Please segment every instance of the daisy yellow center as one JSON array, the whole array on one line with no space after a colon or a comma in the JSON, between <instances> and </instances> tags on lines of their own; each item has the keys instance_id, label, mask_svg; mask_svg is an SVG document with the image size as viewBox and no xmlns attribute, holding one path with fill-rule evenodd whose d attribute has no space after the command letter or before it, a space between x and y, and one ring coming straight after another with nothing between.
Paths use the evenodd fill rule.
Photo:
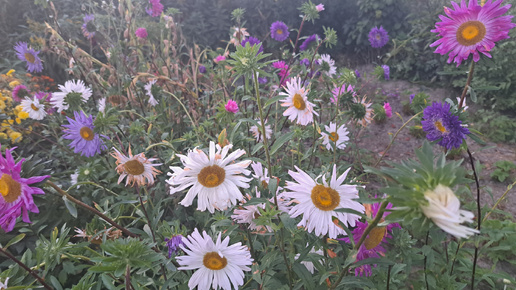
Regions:
<instances>
[{"instance_id":1,"label":"daisy yellow center","mask_svg":"<svg viewBox=\"0 0 516 290\"><path fill-rule=\"evenodd\" d=\"M124 163L124 168L127 173L131 175L138 175L143 174L145 170L144 166L140 161L136 160L130 160Z\"/></svg>"},{"instance_id":2,"label":"daisy yellow center","mask_svg":"<svg viewBox=\"0 0 516 290\"><path fill-rule=\"evenodd\" d=\"M0 192L5 202L10 203L16 201L21 194L22 193L21 188L21 184L12 178L11 175L7 174L3 174L1 178L0 179Z\"/></svg>"},{"instance_id":3,"label":"daisy yellow center","mask_svg":"<svg viewBox=\"0 0 516 290\"><path fill-rule=\"evenodd\" d=\"M213 166L208 166L203 168L200 172L198 176L198 180L200 184L204 186L210 188L218 186L224 182L226 173L225 170L217 165L211 165Z\"/></svg>"},{"instance_id":4,"label":"daisy yellow center","mask_svg":"<svg viewBox=\"0 0 516 290\"><path fill-rule=\"evenodd\" d=\"M28 62L33 63L35 62L35 56L32 54L28 52L27 51L24 55L25 58Z\"/></svg>"},{"instance_id":5,"label":"daisy yellow center","mask_svg":"<svg viewBox=\"0 0 516 290\"><path fill-rule=\"evenodd\" d=\"M39 108L37 107L33 104L31 104L31 108L35 111L39 111Z\"/></svg>"},{"instance_id":6,"label":"daisy yellow center","mask_svg":"<svg viewBox=\"0 0 516 290\"><path fill-rule=\"evenodd\" d=\"M379 245L383 239L386 233L386 228L384 227L374 227L364 241L364 245L368 251L372 249Z\"/></svg>"},{"instance_id":7,"label":"daisy yellow center","mask_svg":"<svg viewBox=\"0 0 516 290\"><path fill-rule=\"evenodd\" d=\"M334 142L336 142L339 138L339 134L338 136L337 132L332 132L331 134L330 132L329 139Z\"/></svg>"},{"instance_id":8,"label":"daisy yellow center","mask_svg":"<svg viewBox=\"0 0 516 290\"><path fill-rule=\"evenodd\" d=\"M447 131L446 129L441 122L442 121L435 121L434 124L437 129L442 133L446 133Z\"/></svg>"},{"instance_id":9,"label":"daisy yellow center","mask_svg":"<svg viewBox=\"0 0 516 290\"><path fill-rule=\"evenodd\" d=\"M220 270L226 267L227 263L227 259L225 257L221 257L218 252L210 252L206 254L205 253L203 260L203 262L204 266L211 270Z\"/></svg>"},{"instance_id":10,"label":"daisy yellow center","mask_svg":"<svg viewBox=\"0 0 516 290\"><path fill-rule=\"evenodd\" d=\"M312 189L311 194L311 198L314 205L319 209L325 211L331 211L335 209L339 205L340 201L340 196L337 191L329 187L327 187L318 184Z\"/></svg>"},{"instance_id":11,"label":"daisy yellow center","mask_svg":"<svg viewBox=\"0 0 516 290\"><path fill-rule=\"evenodd\" d=\"M88 141L90 141L94 139L94 134L91 128L85 126L80 129L80 136L84 139Z\"/></svg>"},{"instance_id":12,"label":"daisy yellow center","mask_svg":"<svg viewBox=\"0 0 516 290\"><path fill-rule=\"evenodd\" d=\"M277 29L276 32L277 34L282 35L283 34L283 30L281 29Z\"/></svg>"},{"instance_id":13,"label":"daisy yellow center","mask_svg":"<svg viewBox=\"0 0 516 290\"><path fill-rule=\"evenodd\" d=\"M482 22L478 21L469 21L460 25L457 31L456 36L458 43L462 45L467 46L473 45L483 40L486 34L486 30L485 26Z\"/></svg>"},{"instance_id":14,"label":"daisy yellow center","mask_svg":"<svg viewBox=\"0 0 516 290\"><path fill-rule=\"evenodd\" d=\"M300 94L296 93L293 98L293 104L296 109L300 110L304 110L306 108L306 104L303 98Z\"/></svg>"}]
</instances>

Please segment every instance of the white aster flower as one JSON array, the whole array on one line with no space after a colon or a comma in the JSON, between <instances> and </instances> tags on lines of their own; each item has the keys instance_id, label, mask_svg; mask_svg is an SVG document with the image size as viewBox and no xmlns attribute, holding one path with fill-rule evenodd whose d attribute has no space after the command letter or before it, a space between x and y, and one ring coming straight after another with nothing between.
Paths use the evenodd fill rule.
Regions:
<instances>
[{"instance_id":1,"label":"white aster flower","mask_svg":"<svg viewBox=\"0 0 516 290\"><path fill-rule=\"evenodd\" d=\"M459 224L464 222L471 223L473 222L474 214L468 211L460 210L460 201L449 187L439 184L433 191L429 190L424 193L425 198L428 202L429 205L421 206L423 213L435 223L439 227L446 232L458 238L466 238L480 231Z\"/></svg>"},{"instance_id":2,"label":"white aster flower","mask_svg":"<svg viewBox=\"0 0 516 290\"><path fill-rule=\"evenodd\" d=\"M249 131L251 132L256 139L257 142L263 142L264 139L263 136L261 128L259 130L258 126L254 125L255 126L250 127ZM270 139L272 134L272 130L270 125L265 125L265 137L268 139ZM260 125L260 120L258 120L257 121ZM264 122L267 123L267 120Z\"/></svg>"},{"instance_id":3,"label":"white aster flower","mask_svg":"<svg viewBox=\"0 0 516 290\"><path fill-rule=\"evenodd\" d=\"M335 62L331 57L329 54L325 54L321 55L321 61L327 64L329 67L328 71L323 72L328 76L331 77L335 74L336 74L336 69Z\"/></svg>"},{"instance_id":4,"label":"white aster flower","mask_svg":"<svg viewBox=\"0 0 516 290\"><path fill-rule=\"evenodd\" d=\"M311 274L314 274L315 268L313 262L305 260L299 262L304 265ZM309 253L318 254L322 256L324 255L323 251L321 250L317 250L317 251L313 248L312 248ZM296 254L295 259L295 260L299 259L300 255L301 254Z\"/></svg>"},{"instance_id":5,"label":"white aster flower","mask_svg":"<svg viewBox=\"0 0 516 290\"><path fill-rule=\"evenodd\" d=\"M119 184L125 177L127 177L126 186L131 182L132 187L135 183L140 186L143 186L147 184L146 179L147 179L149 185L153 185L155 176L161 172L154 167L162 164L153 164L152 162L158 159L154 158L147 159L143 152L133 156L130 147L129 150L129 157L126 156L118 151L117 149L113 148L114 152L111 154L116 160L117 167L115 168L120 175L118 181Z\"/></svg>"},{"instance_id":6,"label":"white aster flower","mask_svg":"<svg viewBox=\"0 0 516 290\"><path fill-rule=\"evenodd\" d=\"M47 115L44 104L40 103L40 99L39 101L35 95L33 100L32 100L26 96L25 99L21 101L22 111L23 111L29 114L29 117L35 120L42 120Z\"/></svg>"},{"instance_id":7,"label":"white aster flower","mask_svg":"<svg viewBox=\"0 0 516 290\"><path fill-rule=\"evenodd\" d=\"M302 81L300 77L295 77L288 81L285 88L286 92L281 92L280 95L284 95L287 97L279 101L282 102L281 106L288 107L283 114L283 116L289 117L289 120L294 121L297 117L297 123L304 126L309 123L313 122L313 115L319 115L312 109L315 105L307 100L307 96L308 90L304 88L301 83Z\"/></svg>"},{"instance_id":8,"label":"white aster flower","mask_svg":"<svg viewBox=\"0 0 516 290\"><path fill-rule=\"evenodd\" d=\"M297 167L296 168L298 172L290 171L288 173L296 182L287 181L286 189L291 190L283 194L299 203L293 206L289 213L293 219L302 215L302 219L298 226L304 226L308 232L314 232L318 236L328 234L329 238L335 239L339 235L345 235L345 231L333 222L333 216L345 225L355 226L356 222L360 217L358 215L341 212L336 212L335 209L344 208L348 208L362 213L366 210L363 205L353 200L358 198L358 191L356 185L352 185L342 184L346 178L350 168L337 178L336 165L334 165L329 186L324 175L322 178L322 184L315 181L322 177L320 176L315 180L306 173Z\"/></svg>"},{"instance_id":9,"label":"white aster flower","mask_svg":"<svg viewBox=\"0 0 516 290\"><path fill-rule=\"evenodd\" d=\"M53 107L55 107L59 113L69 108L69 104L72 102L81 102L85 103L92 95L92 90L86 86L82 80L77 80L74 82L73 80L69 80L63 85L58 86L61 91L54 93L50 101Z\"/></svg>"},{"instance_id":10,"label":"white aster flower","mask_svg":"<svg viewBox=\"0 0 516 290\"><path fill-rule=\"evenodd\" d=\"M103 112L105 112L106 104L106 98L101 98L98 102L98 108L99 112L105 113Z\"/></svg>"},{"instance_id":11,"label":"white aster flower","mask_svg":"<svg viewBox=\"0 0 516 290\"><path fill-rule=\"evenodd\" d=\"M231 290L233 286L237 290L244 282L244 271L250 271L250 266L253 260L248 249L239 242L229 246L230 239L228 235L222 242L220 232L215 243L207 233L203 231L202 236L196 228L194 232L183 240L183 244L180 246L187 255L175 257L180 266L178 270L196 270L188 282L189 289L209 289L211 288L216 289L221 288L225 290Z\"/></svg>"},{"instance_id":12,"label":"white aster flower","mask_svg":"<svg viewBox=\"0 0 516 290\"><path fill-rule=\"evenodd\" d=\"M209 155L202 151L196 148L185 155L177 154L180 158L184 168L170 166L173 173L168 173L171 178L167 181L170 185L170 195L190 187L185 197L180 203L186 207L192 205L194 198L198 197L197 209L204 212L206 209L213 214L215 209L221 210L225 210L228 206L237 204L238 201L244 198L239 188L250 188L248 183L251 179L241 175L249 175L250 171L246 169L252 161L248 160L234 163L233 162L239 157L245 154L244 150L238 149L228 155L228 151L232 148L232 144L224 146L220 151L220 155L216 150L215 143L211 141L209 148Z\"/></svg>"},{"instance_id":13,"label":"white aster flower","mask_svg":"<svg viewBox=\"0 0 516 290\"><path fill-rule=\"evenodd\" d=\"M9 278L8 276L4 282L2 282L4 283L0 282L0 290L4 290L8 288L8 284Z\"/></svg>"},{"instance_id":14,"label":"white aster flower","mask_svg":"<svg viewBox=\"0 0 516 290\"><path fill-rule=\"evenodd\" d=\"M146 94L149 98L149 104L154 107L155 106L159 103L154 97L152 93L152 86L158 81L156 79L149 81L144 87L145 91L146 89Z\"/></svg>"},{"instance_id":15,"label":"white aster flower","mask_svg":"<svg viewBox=\"0 0 516 290\"><path fill-rule=\"evenodd\" d=\"M336 127L336 123L330 123L329 127L325 125L325 129L329 134L321 132L322 137L319 138L323 140L323 145L325 145L328 150L333 150L333 146L339 149L345 149L347 140L349 142L348 132L346 126L342 125L338 128Z\"/></svg>"},{"instance_id":16,"label":"white aster flower","mask_svg":"<svg viewBox=\"0 0 516 290\"><path fill-rule=\"evenodd\" d=\"M373 118L373 108L371 108L372 104L372 103L367 101L366 97L361 98L356 96L353 99L355 103L360 104L364 106L365 113L363 117L361 119L355 120L364 127L365 127L369 124L370 124Z\"/></svg>"}]
</instances>

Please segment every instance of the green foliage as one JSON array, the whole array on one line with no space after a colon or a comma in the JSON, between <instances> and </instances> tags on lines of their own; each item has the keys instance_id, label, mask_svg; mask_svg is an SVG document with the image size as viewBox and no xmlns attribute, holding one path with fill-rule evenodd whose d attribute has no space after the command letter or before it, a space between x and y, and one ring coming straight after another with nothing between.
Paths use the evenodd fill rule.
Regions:
<instances>
[{"instance_id":1,"label":"green foliage","mask_svg":"<svg viewBox=\"0 0 516 290\"><path fill-rule=\"evenodd\" d=\"M474 118L478 127L479 131L483 133L490 140L494 142L503 142L512 143L516 142L516 120L509 116L482 109L476 112Z\"/></svg>"},{"instance_id":2,"label":"green foliage","mask_svg":"<svg viewBox=\"0 0 516 290\"><path fill-rule=\"evenodd\" d=\"M513 162L505 160L501 160L496 162L495 163L496 168L491 174L491 178L498 180L499 182L503 182L509 177L513 174L510 174L516 170L516 164Z\"/></svg>"}]
</instances>

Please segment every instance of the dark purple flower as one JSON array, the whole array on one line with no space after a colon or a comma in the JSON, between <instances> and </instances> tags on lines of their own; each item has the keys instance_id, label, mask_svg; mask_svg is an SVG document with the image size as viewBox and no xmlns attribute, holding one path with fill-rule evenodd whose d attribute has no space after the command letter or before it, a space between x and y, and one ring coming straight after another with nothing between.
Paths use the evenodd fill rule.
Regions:
<instances>
[{"instance_id":1,"label":"dark purple flower","mask_svg":"<svg viewBox=\"0 0 516 290\"><path fill-rule=\"evenodd\" d=\"M205 71L207 71L205 66L204 65L200 65L199 68L199 72L203 74L207 72Z\"/></svg>"},{"instance_id":2,"label":"dark purple flower","mask_svg":"<svg viewBox=\"0 0 516 290\"><path fill-rule=\"evenodd\" d=\"M384 78L385 80L389 80L390 78L390 69L388 65L382 65L381 67L383 68L384 72Z\"/></svg>"},{"instance_id":3,"label":"dark purple flower","mask_svg":"<svg viewBox=\"0 0 516 290\"><path fill-rule=\"evenodd\" d=\"M376 27L372 28L370 32L369 33L369 38L368 38L373 48L380 48L386 45L389 40L389 37L386 30L381 26L380 27L380 28Z\"/></svg>"},{"instance_id":4,"label":"dark purple flower","mask_svg":"<svg viewBox=\"0 0 516 290\"><path fill-rule=\"evenodd\" d=\"M301 60L300 63L301 64L305 66L306 67L308 67L310 64L310 60L309 62L308 58L305 58Z\"/></svg>"},{"instance_id":5,"label":"dark purple flower","mask_svg":"<svg viewBox=\"0 0 516 290\"><path fill-rule=\"evenodd\" d=\"M95 36L96 28L96 27L93 22L95 18L94 14L88 14L83 17L83 22L81 30L82 30L84 37L90 40Z\"/></svg>"},{"instance_id":6,"label":"dark purple flower","mask_svg":"<svg viewBox=\"0 0 516 290\"><path fill-rule=\"evenodd\" d=\"M410 103L412 103L415 96L415 94L411 94L410 97Z\"/></svg>"},{"instance_id":7,"label":"dark purple flower","mask_svg":"<svg viewBox=\"0 0 516 290\"><path fill-rule=\"evenodd\" d=\"M277 22L272 23L271 28L270 26L271 37L276 40L281 42L286 40L289 36L289 33L287 25L283 22L279 21L275 21Z\"/></svg>"},{"instance_id":8,"label":"dark purple flower","mask_svg":"<svg viewBox=\"0 0 516 290\"><path fill-rule=\"evenodd\" d=\"M141 27L139 28L135 31L135 35L140 38L142 39L146 39L148 35L148 33L146 29L146 28Z\"/></svg>"},{"instance_id":9,"label":"dark purple flower","mask_svg":"<svg viewBox=\"0 0 516 290\"><path fill-rule=\"evenodd\" d=\"M92 115L86 116L84 112L74 112L75 120L68 117L66 117L70 125L61 125L65 128L63 138L68 139L73 141L69 145L70 148L74 149L74 153L81 153L81 156L91 157L108 148L100 138L99 134L94 133L93 119Z\"/></svg>"},{"instance_id":10,"label":"dark purple flower","mask_svg":"<svg viewBox=\"0 0 516 290\"><path fill-rule=\"evenodd\" d=\"M260 40L254 37L249 37L241 42L241 44L244 48L248 42L251 45L249 46L260 45L260 47L258 51L258 54L264 51L263 46Z\"/></svg>"},{"instance_id":11,"label":"dark purple flower","mask_svg":"<svg viewBox=\"0 0 516 290\"><path fill-rule=\"evenodd\" d=\"M355 74L356 78L360 78L361 76L361 75L358 70L355 70Z\"/></svg>"},{"instance_id":12,"label":"dark purple flower","mask_svg":"<svg viewBox=\"0 0 516 290\"><path fill-rule=\"evenodd\" d=\"M459 148L463 141L470 132L467 128L463 127L461 122L458 117L454 115L450 112L450 103L439 103L435 102L430 106L426 107L423 112L422 128L427 134L426 138L430 141L434 141L441 140L436 144L438 144L450 150L454 148Z\"/></svg>"},{"instance_id":13,"label":"dark purple flower","mask_svg":"<svg viewBox=\"0 0 516 290\"><path fill-rule=\"evenodd\" d=\"M19 59L26 62L27 68L28 71L34 73L34 72L38 73L42 71L43 69L42 62L38 55L40 51L36 51L33 49L28 47L28 44L25 42L18 42L14 47L15 51L16 49L16 54L18 58Z\"/></svg>"},{"instance_id":14,"label":"dark purple flower","mask_svg":"<svg viewBox=\"0 0 516 290\"><path fill-rule=\"evenodd\" d=\"M258 80L259 83L262 84L266 84L268 81L267 77L259 77Z\"/></svg>"},{"instance_id":15,"label":"dark purple flower","mask_svg":"<svg viewBox=\"0 0 516 290\"><path fill-rule=\"evenodd\" d=\"M313 42L316 42L319 38L320 37L316 34L314 34L305 39L304 42L299 46L300 51L303 51L307 49L309 45Z\"/></svg>"},{"instance_id":16,"label":"dark purple flower","mask_svg":"<svg viewBox=\"0 0 516 290\"><path fill-rule=\"evenodd\" d=\"M159 17L163 11L164 7L160 2L160 0L149 0L149 2L151 5L151 7L146 9L146 11L150 16L155 17Z\"/></svg>"},{"instance_id":17,"label":"dark purple flower","mask_svg":"<svg viewBox=\"0 0 516 290\"><path fill-rule=\"evenodd\" d=\"M181 235L176 235L169 239L170 238L165 238L165 242L167 242L168 252L168 258L171 258L172 254L173 253L178 254L180 250L180 245L184 245L184 243L182 240L184 237Z\"/></svg>"}]
</instances>

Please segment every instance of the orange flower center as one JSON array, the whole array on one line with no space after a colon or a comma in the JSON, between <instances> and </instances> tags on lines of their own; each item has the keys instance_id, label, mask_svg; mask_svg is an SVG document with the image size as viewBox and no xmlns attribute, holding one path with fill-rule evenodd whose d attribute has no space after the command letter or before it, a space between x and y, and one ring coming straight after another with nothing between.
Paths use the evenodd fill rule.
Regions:
<instances>
[{"instance_id":1,"label":"orange flower center","mask_svg":"<svg viewBox=\"0 0 516 290\"><path fill-rule=\"evenodd\" d=\"M339 138L339 134L338 136L337 132L332 132L331 134L330 132L329 139L334 142L336 142Z\"/></svg>"},{"instance_id":2,"label":"orange flower center","mask_svg":"<svg viewBox=\"0 0 516 290\"><path fill-rule=\"evenodd\" d=\"M456 36L458 43L464 46L470 46L476 44L484 39L486 34L486 30L485 26L482 22L474 20L475 21L468 21L460 25L456 33Z\"/></svg>"},{"instance_id":3,"label":"orange flower center","mask_svg":"<svg viewBox=\"0 0 516 290\"><path fill-rule=\"evenodd\" d=\"M277 34L282 35L283 34L283 30L279 29L277 29L276 32Z\"/></svg>"},{"instance_id":4,"label":"orange flower center","mask_svg":"<svg viewBox=\"0 0 516 290\"><path fill-rule=\"evenodd\" d=\"M311 198L314 205L319 209L325 211L331 211L335 209L339 205L340 201L340 196L337 191L329 187L327 187L318 184L312 189L311 194Z\"/></svg>"},{"instance_id":5,"label":"orange flower center","mask_svg":"<svg viewBox=\"0 0 516 290\"><path fill-rule=\"evenodd\" d=\"M39 111L39 108L37 107L33 104L31 104L31 108L35 111Z\"/></svg>"},{"instance_id":6,"label":"orange flower center","mask_svg":"<svg viewBox=\"0 0 516 290\"><path fill-rule=\"evenodd\" d=\"M144 166L140 161L136 160L130 160L126 162L125 162L123 166L126 172L131 175L138 175L143 174L145 170Z\"/></svg>"},{"instance_id":7,"label":"orange flower center","mask_svg":"<svg viewBox=\"0 0 516 290\"><path fill-rule=\"evenodd\" d=\"M374 227L364 241L364 245L368 251L372 249L379 245L383 239L386 233L386 228L384 227Z\"/></svg>"},{"instance_id":8,"label":"orange flower center","mask_svg":"<svg viewBox=\"0 0 516 290\"><path fill-rule=\"evenodd\" d=\"M227 259L225 257L221 257L218 252L210 252L206 254L205 253L203 260L203 262L204 266L211 270L220 270L226 267L227 263Z\"/></svg>"},{"instance_id":9,"label":"orange flower center","mask_svg":"<svg viewBox=\"0 0 516 290\"><path fill-rule=\"evenodd\" d=\"M434 124L437 129L442 133L446 133L447 132L446 128L442 125L441 121L435 121Z\"/></svg>"},{"instance_id":10,"label":"orange flower center","mask_svg":"<svg viewBox=\"0 0 516 290\"><path fill-rule=\"evenodd\" d=\"M24 55L25 58L28 62L33 63L35 62L35 56L32 54L28 52L27 51Z\"/></svg>"},{"instance_id":11,"label":"orange flower center","mask_svg":"<svg viewBox=\"0 0 516 290\"><path fill-rule=\"evenodd\" d=\"M204 186L210 188L218 186L224 182L226 173L225 170L217 165L211 165L213 166L208 166L203 168L200 172L198 176L198 180L200 184Z\"/></svg>"},{"instance_id":12,"label":"orange flower center","mask_svg":"<svg viewBox=\"0 0 516 290\"><path fill-rule=\"evenodd\" d=\"M12 178L12 176L8 174L3 174L1 178L0 179L0 192L5 202L10 203L16 201L21 194L22 192L21 184Z\"/></svg>"},{"instance_id":13,"label":"orange flower center","mask_svg":"<svg viewBox=\"0 0 516 290\"><path fill-rule=\"evenodd\" d=\"M306 104L303 98L300 94L296 93L293 98L293 104L296 109L300 110L304 110L306 108Z\"/></svg>"},{"instance_id":14,"label":"orange flower center","mask_svg":"<svg viewBox=\"0 0 516 290\"><path fill-rule=\"evenodd\" d=\"M91 128L85 126L80 129L80 136L84 139L88 141L90 141L94 139L94 134Z\"/></svg>"}]
</instances>

